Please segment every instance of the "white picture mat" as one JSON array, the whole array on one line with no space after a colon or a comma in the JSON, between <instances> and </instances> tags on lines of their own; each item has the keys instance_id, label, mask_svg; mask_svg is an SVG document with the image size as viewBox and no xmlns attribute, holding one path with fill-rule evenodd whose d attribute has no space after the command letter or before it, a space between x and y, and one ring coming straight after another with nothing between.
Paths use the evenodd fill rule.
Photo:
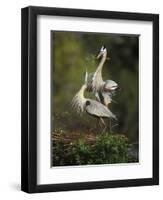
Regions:
<instances>
[{"instance_id":1,"label":"white picture mat","mask_svg":"<svg viewBox=\"0 0 163 200\"><path fill-rule=\"evenodd\" d=\"M37 143L38 147L37 152L37 167L38 165L37 174L37 184L53 184L58 183L81 182L91 181L114 180L145 178L152 178L152 100L152 22L146 22L123 20L114 20L98 19L82 18L47 16L39 16L37 19L37 54L38 84L37 92L38 97L37 108ZM51 77L50 73L51 69L51 30L57 30L87 32L134 34L139 34L139 102L139 153L140 155L138 164L114 164L89 166L67 167L55 167L51 168L51 145L50 147L51 137L50 118L51 114L50 105Z\"/></svg>"}]
</instances>

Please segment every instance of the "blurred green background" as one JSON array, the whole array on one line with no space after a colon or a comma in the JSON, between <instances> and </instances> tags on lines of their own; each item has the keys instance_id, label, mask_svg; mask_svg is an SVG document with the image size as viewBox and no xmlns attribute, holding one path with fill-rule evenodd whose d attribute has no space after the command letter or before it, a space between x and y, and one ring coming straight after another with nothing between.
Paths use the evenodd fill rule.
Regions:
<instances>
[{"instance_id":1,"label":"blurred green background","mask_svg":"<svg viewBox=\"0 0 163 200\"><path fill-rule=\"evenodd\" d=\"M111 79L118 83L121 89L117 92L113 99L118 103L111 103L109 109L118 116L118 125L113 129L116 134L123 134L127 136L131 142L138 143L138 73L139 37L135 35L106 34L92 33L64 32L58 32L52 31L52 41L52 92L51 90L52 97L51 101L52 131L59 129L66 131L70 134L75 131L86 132L95 127L96 119L86 114L80 116L73 111L71 104L73 96L78 92L84 81L84 73L87 66L88 72L94 72L99 62L95 57L103 44L106 46L110 60L106 60L103 69L103 80ZM90 94L86 92L85 95L87 98Z\"/></svg>"}]
</instances>

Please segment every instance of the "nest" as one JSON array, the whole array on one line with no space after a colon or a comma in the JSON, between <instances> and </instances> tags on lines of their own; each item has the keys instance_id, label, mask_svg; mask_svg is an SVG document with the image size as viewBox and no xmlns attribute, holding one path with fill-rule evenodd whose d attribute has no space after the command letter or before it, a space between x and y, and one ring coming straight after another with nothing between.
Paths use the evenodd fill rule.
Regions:
<instances>
[{"instance_id":1,"label":"nest","mask_svg":"<svg viewBox=\"0 0 163 200\"><path fill-rule=\"evenodd\" d=\"M52 132L52 142L56 143L57 142L61 142L67 144L73 143L77 142L82 139L86 141L87 144L94 144L96 141L96 135L92 133L88 132L83 133L79 132L66 132L62 130L56 130Z\"/></svg>"}]
</instances>

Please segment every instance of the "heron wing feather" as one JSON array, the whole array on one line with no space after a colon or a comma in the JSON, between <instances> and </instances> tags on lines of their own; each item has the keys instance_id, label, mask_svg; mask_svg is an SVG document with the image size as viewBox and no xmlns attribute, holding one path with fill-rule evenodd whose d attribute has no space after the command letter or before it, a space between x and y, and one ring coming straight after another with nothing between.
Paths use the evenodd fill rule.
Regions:
<instances>
[{"instance_id":1,"label":"heron wing feather","mask_svg":"<svg viewBox=\"0 0 163 200\"><path fill-rule=\"evenodd\" d=\"M105 117L112 118L116 119L116 117L107 107L100 103L94 100L89 100L90 102L90 104L86 106L85 110L89 113L89 114L94 115L98 117Z\"/></svg>"},{"instance_id":2,"label":"heron wing feather","mask_svg":"<svg viewBox=\"0 0 163 200\"><path fill-rule=\"evenodd\" d=\"M105 104L107 105L111 103L112 101L112 97L111 93L107 92L103 92L102 95L104 99Z\"/></svg>"}]
</instances>

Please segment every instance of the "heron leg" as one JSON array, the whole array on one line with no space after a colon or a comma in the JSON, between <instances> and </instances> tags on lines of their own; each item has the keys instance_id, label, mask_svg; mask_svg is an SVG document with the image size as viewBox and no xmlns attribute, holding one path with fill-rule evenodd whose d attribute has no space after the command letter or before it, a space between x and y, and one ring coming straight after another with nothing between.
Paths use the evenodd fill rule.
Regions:
<instances>
[{"instance_id":1,"label":"heron leg","mask_svg":"<svg viewBox=\"0 0 163 200\"><path fill-rule=\"evenodd\" d=\"M94 132L94 133L98 132L99 127L101 127L100 124L100 119L98 117L95 125L96 126L92 128L91 127L90 132Z\"/></svg>"},{"instance_id":2,"label":"heron leg","mask_svg":"<svg viewBox=\"0 0 163 200\"><path fill-rule=\"evenodd\" d=\"M113 133L112 129L116 126L118 126L118 123L112 125L112 120L113 119L109 118L109 132L112 133Z\"/></svg>"},{"instance_id":3,"label":"heron leg","mask_svg":"<svg viewBox=\"0 0 163 200\"><path fill-rule=\"evenodd\" d=\"M99 122L101 122L101 118L99 118L98 121L99 128L102 128L104 126L101 124L104 124Z\"/></svg>"},{"instance_id":4,"label":"heron leg","mask_svg":"<svg viewBox=\"0 0 163 200\"><path fill-rule=\"evenodd\" d=\"M102 129L102 133L104 133L107 127L104 120L101 118L100 119L101 121L104 126L103 131Z\"/></svg>"},{"instance_id":5,"label":"heron leg","mask_svg":"<svg viewBox=\"0 0 163 200\"><path fill-rule=\"evenodd\" d=\"M96 127L96 131L98 131L100 124L100 120L101 119L97 118Z\"/></svg>"}]
</instances>

